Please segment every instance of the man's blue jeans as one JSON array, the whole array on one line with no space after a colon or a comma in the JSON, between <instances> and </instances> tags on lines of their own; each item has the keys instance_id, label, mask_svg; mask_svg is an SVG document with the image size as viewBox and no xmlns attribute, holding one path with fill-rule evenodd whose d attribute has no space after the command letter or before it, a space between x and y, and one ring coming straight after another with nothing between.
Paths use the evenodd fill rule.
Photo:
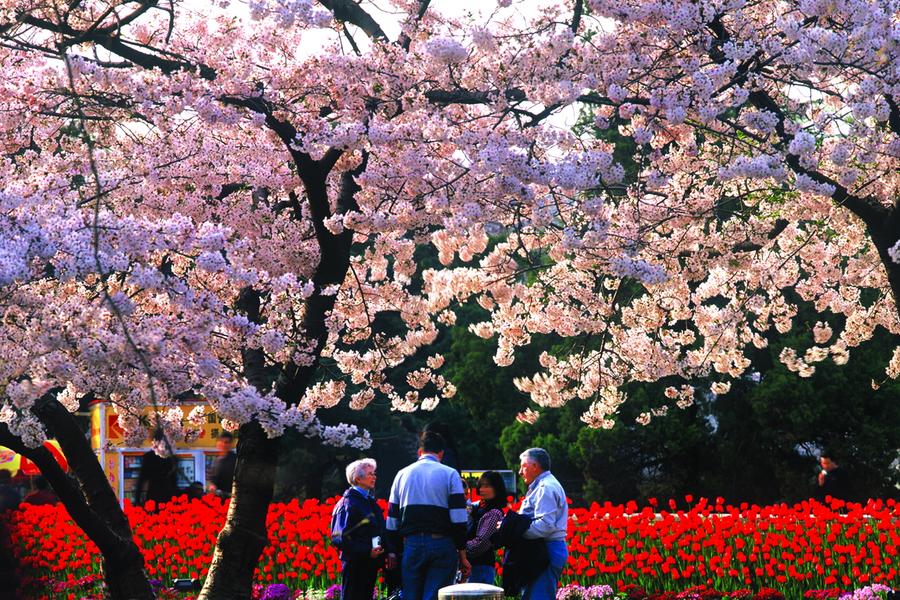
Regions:
<instances>
[{"instance_id":1,"label":"man's blue jeans","mask_svg":"<svg viewBox=\"0 0 900 600\"><path fill-rule=\"evenodd\" d=\"M472 565L472 571L467 581L470 583L480 583L492 585L495 585L496 575L496 571L494 565Z\"/></svg>"},{"instance_id":2,"label":"man's blue jeans","mask_svg":"<svg viewBox=\"0 0 900 600\"><path fill-rule=\"evenodd\" d=\"M405 537L402 561L402 600L437 600L439 589L453 583L457 569L458 553L451 537L434 538L428 534L417 534Z\"/></svg>"},{"instance_id":3,"label":"man's blue jeans","mask_svg":"<svg viewBox=\"0 0 900 600\"><path fill-rule=\"evenodd\" d=\"M564 540L546 541L550 563L548 567L533 581L523 589L522 600L555 600L559 578L566 564L568 556L567 546Z\"/></svg>"}]
</instances>

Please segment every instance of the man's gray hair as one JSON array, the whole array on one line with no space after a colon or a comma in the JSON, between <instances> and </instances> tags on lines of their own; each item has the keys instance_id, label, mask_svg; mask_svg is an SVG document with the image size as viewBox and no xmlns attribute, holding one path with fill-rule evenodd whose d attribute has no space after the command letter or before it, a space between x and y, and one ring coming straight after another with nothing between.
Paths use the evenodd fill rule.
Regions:
<instances>
[{"instance_id":1,"label":"man's gray hair","mask_svg":"<svg viewBox=\"0 0 900 600\"><path fill-rule=\"evenodd\" d=\"M520 461L527 461L535 463L540 467L542 471L549 471L551 467L551 462L549 453L545 450L541 448L529 448L520 455Z\"/></svg>"},{"instance_id":2,"label":"man's gray hair","mask_svg":"<svg viewBox=\"0 0 900 600\"><path fill-rule=\"evenodd\" d=\"M351 486L356 484L358 480L366 475L367 471L373 471L377 468L377 464L375 460L371 458L364 458L351 462L346 468L346 477L348 482Z\"/></svg>"}]
</instances>

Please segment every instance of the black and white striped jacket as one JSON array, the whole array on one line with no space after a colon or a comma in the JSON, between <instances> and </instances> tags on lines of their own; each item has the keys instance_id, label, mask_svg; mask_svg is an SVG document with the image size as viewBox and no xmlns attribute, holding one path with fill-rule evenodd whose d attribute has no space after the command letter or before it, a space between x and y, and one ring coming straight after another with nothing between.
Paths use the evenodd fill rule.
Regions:
<instances>
[{"instance_id":1,"label":"black and white striped jacket","mask_svg":"<svg viewBox=\"0 0 900 600\"><path fill-rule=\"evenodd\" d=\"M416 462L401 470L394 480L390 494L386 528L397 548L403 537L415 534L445 535L452 538L457 549L465 549L467 530L466 500L460 475L457 471L440 463L436 456L424 453Z\"/></svg>"}]
</instances>

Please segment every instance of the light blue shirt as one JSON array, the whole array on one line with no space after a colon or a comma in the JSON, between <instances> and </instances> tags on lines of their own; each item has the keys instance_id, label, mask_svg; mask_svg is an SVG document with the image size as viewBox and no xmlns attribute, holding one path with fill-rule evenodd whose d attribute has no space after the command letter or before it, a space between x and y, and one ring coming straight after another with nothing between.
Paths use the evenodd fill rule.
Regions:
<instances>
[{"instance_id":1,"label":"light blue shirt","mask_svg":"<svg viewBox=\"0 0 900 600\"><path fill-rule=\"evenodd\" d=\"M373 495L367 490L359 486L355 485L351 487L356 490L366 498L368 498Z\"/></svg>"},{"instance_id":2,"label":"light blue shirt","mask_svg":"<svg viewBox=\"0 0 900 600\"><path fill-rule=\"evenodd\" d=\"M560 483L548 470L539 474L530 485L519 510L520 514L531 516L534 520L523 536L528 539L545 539L551 541L559 540L564 541L566 537L568 518L568 507L565 493Z\"/></svg>"}]
</instances>

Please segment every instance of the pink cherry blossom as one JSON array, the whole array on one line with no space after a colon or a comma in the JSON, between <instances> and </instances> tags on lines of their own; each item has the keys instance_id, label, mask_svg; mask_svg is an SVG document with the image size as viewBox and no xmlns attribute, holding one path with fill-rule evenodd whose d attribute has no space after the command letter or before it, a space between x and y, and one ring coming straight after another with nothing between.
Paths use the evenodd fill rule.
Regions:
<instances>
[{"instance_id":1,"label":"pink cherry blossom","mask_svg":"<svg viewBox=\"0 0 900 600\"><path fill-rule=\"evenodd\" d=\"M882 328L900 334L896 300L900 285L895 212L900 152L896 3L886 0L715 5L635 0L537 3L513 15L506 0L473 16L407 0L370 15L357 3L339 17L310 0L255 0L242 12L213 4L163 11L146 5L79 3L65 21L49 4L20 0L3 4L5 81L0 86L5 157L0 162L0 275L5 323L2 420L37 444L45 433L29 409L46 390L61 388L60 401L73 408L80 393L118 399L122 426L136 439L146 433L137 414L152 405L159 428L174 439L192 434L172 409L185 393L204 398L233 426L257 420L271 436L293 427L334 442L365 443L365 433L318 422L317 411L344 402L362 410L377 397L402 411L429 409L455 392L437 356L395 389L385 375L434 341L462 303L477 302L487 315L469 329L496 344L497 365L513 364L518 348L546 335L597 340L551 360L515 383L539 407L557 407L575 398L589 400L588 425L609 426L626 382L720 376L739 379L750 368L747 349L765 347L769 333L791 331L800 299L845 325L832 331L817 327L808 346L786 349L781 360L804 376L823 360L845 363L851 350ZM244 364L248 352L282 375L328 363L300 388L264 386ZM389 335L374 332L379 313L398 314L403 328ZM422 245L434 249L441 265L427 270L413 258ZM695 395L678 385L661 400L686 407ZM638 147L625 165L612 133L629 137ZM580 111L584 126L569 128L565 118ZM323 278L323 265L340 263L337 274ZM249 311L243 301L250 291L259 307Z\"/></svg>"}]
</instances>

